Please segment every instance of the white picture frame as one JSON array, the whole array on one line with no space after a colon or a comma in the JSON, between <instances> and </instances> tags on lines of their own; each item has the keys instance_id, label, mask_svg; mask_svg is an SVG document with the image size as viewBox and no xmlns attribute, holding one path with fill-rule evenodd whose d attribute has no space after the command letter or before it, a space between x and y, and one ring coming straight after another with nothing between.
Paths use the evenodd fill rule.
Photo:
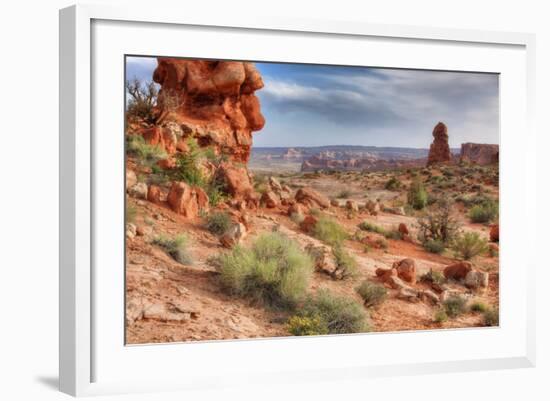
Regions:
<instances>
[{"instance_id":1,"label":"white picture frame","mask_svg":"<svg viewBox=\"0 0 550 401\"><path fill-rule=\"evenodd\" d=\"M530 199L535 199L535 139L532 126L534 105L534 36L529 34L381 25L353 22L285 19L265 17L238 19L186 14L182 11L140 7L116 8L105 6L79 5L60 10L60 390L74 396L145 391L159 391L245 385L249 381L282 384L300 380L359 379L379 376L525 367L535 365L534 268L533 252L524 252L520 263L519 252L535 245L512 231L534 232L535 208ZM499 72L506 78L501 88L501 129L501 178L501 243L502 280L501 285L501 327L493 329L467 329L446 331L271 339L125 347L119 325L123 326L123 287L118 287L125 267L120 263L120 277L109 277L98 271L113 254L101 250L103 239L97 236L107 221L119 221L122 203L107 214L102 207L102 195L123 184L120 143L107 147L105 136L95 137L93 131L110 123L117 128L123 112L115 91L123 92L123 77L113 93L96 89L97 81L113 83L118 74L104 74L106 65L122 54L195 56L199 54L177 54L177 43L171 42L155 49L153 43L136 43L145 29L157 41L165 35L186 35L186 29L193 31L206 47L209 35L223 40L223 35L238 35L252 44L255 35L260 35L273 46L231 48L226 44L211 53L212 57L277 61L314 60L325 63L330 55L315 57L315 44L338 39L341 54L334 46L333 62L362 64L361 55L353 56L348 44L371 46L384 67L471 70L477 64L484 71ZM457 349L434 353L422 359L414 352L404 354L403 342L419 347L423 344L443 344L450 341L459 342ZM347 349L384 349L389 339L395 344L395 355L386 355L372 351L367 359L359 352L345 353ZM132 376L137 363L159 371L158 375L148 373L149 380ZM159 366L174 367L174 358L180 358L182 374L166 375ZM410 46L419 57L405 65L399 60ZM99 155L110 170L118 165L121 171L103 179L108 172L97 163ZM277 54L277 41L284 37L295 43ZM205 358L220 358L215 368L202 366ZM449 57L442 61L424 55L436 51ZM521 270L512 279L506 266L514 264ZM376 46L390 48L399 45L403 52L376 50ZM313 42L311 53L300 51L307 40ZM295 356L292 367L287 366L282 354ZM114 306L112 314L104 313L106 302ZM112 107L112 118L103 118L108 107ZM513 131L525 132L521 137L513 137ZM224 365L224 360L235 361Z\"/></svg>"}]
</instances>

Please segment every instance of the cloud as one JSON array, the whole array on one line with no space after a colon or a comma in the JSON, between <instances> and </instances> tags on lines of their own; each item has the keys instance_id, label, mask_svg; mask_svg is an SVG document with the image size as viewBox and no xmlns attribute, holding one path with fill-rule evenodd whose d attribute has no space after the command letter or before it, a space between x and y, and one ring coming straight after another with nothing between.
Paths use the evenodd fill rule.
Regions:
<instances>
[{"instance_id":1,"label":"cloud","mask_svg":"<svg viewBox=\"0 0 550 401\"><path fill-rule=\"evenodd\" d=\"M304 65L300 73L298 67L294 67L293 74L276 74L272 65L268 76L264 76L265 88L257 93L262 99L262 108L276 112L275 118L284 118L290 116L327 121L351 129L356 132L371 133L376 140L396 140L408 145L427 146L431 140L431 130L438 121L444 121L449 127L451 145L456 146L465 141L498 143L498 121L499 117L498 94L498 76L493 74L434 71L344 67L318 68L318 66Z\"/></svg>"}]
</instances>

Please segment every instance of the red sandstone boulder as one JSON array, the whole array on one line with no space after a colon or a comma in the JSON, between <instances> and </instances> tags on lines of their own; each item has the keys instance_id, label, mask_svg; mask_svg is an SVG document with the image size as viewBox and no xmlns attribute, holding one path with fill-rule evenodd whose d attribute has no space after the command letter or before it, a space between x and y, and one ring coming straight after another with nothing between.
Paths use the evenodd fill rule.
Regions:
<instances>
[{"instance_id":1,"label":"red sandstone boulder","mask_svg":"<svg viewBox=\"0 0 550 401\"><path fill-rule=\"evenodd\" d=\"M449 265L445 267L443 273L447 279L462 280L466 277L469 272L473 270L471 262L462 261Z\"/></svg>"},{"instance_id":2,"label":"red sandstone boulder","mask_svg":"<svg viewBox=\"0 0 550 401\"><path fill-rule=\"evenodd\" d=\"M247 198L253 191L253 189L249 175L246 167L227 163L223 163L219 168L217 173L218 177L225 185L227 192L234 197L241 198Z\"/></svg>"},{"instance_id":3,"label":"red sandstone boulder","mask_svg":"<svg viewBox=\"0 0 550 401\"><path fill-rule=\"evenodd\" d=\"M381 268L377 268L375 271L376 276L383 282L387 282L389 278L393 276L397 276L397 270L393 268L387 269Z\"/></svg>"},{"instance_id":4,"label":"red sandstone boulder","mask_svg":"<svg viewBox=\"0 0 550 401\"><path fill-rule=\"evenodd\" d=\"M159 204L161 203L161 191L159 187L155 185L150 185L148 189L147 198L148 201L152 203Z\"/></svg>"},{"instance_id":5,"label":"red sandstone boulder","mask_svg":"<svg viewBox=\"0 0 550 401\"><path fill-rule=\"evenodd\" d=\"M317 207L326 208L330 207L330 202L328 198L309 187L301 188L297 191L295 197L296 201L305 205L309 207Z\"/></svg>"},{"instance_id":6,"label":"red sandstone boulder","mask_svg":"<svg viewBox=\"0 0 550 401\"><path fill-rule=\"evenodd\" d=\"M183 182L174 182L171 187L167 199L169 204L173 211L188 218L193 218L197 216L201 210L208 210L208 195L200 188L196 187L192 187Z\"/></svg>"},{"instance_id":7,"label":"red sandstone boulder","mask_svg":"<svg viewBox=\"0 0 550 401\"><path fill-rule=\"evenodd\" d=\"M430 147L427 165L429 166L434 164L450 162L452 157L448 143L448 137L447 128L445 124L440 121L434 128L432 135L433 135L434 139Z\"/></svg>"},{"instance_id":8,"label":"red sandstone boulder","mask_svg":"<svg viewBox=\"0 0 550 401\"><path fill-rule=\"evenodd\" d=\"M398 227L398 232L400 233L404 236L409 234L409 231L407 225L404 223L400 223Z\"/></svg>"},{"instance_id":9,"label":"red sandstone boulder","mask_svg":"<svg viewBox=\"0 0 550 401\"><path fill-rule=\"evenodd\" d=\"M280 201L279 197L273 192L271 191L267 191L262 194L260 201L262 203L268 208L274 208L278 206L280 202Z\"/></svg>"},{"instance_id":10,"label":"red sandstone boulder","mask_svg":"<svg viewBox=\"0 0 550 401\"><path fill-rule=\"evenodd\" d=\"M416 268L414 260L409 258L407 258L400 261L393 263L392 268L396 270L398 277L407 282L412 284L416 284Z\"/></svg>"},{"instance_id":11,"label":"red sandstone boulder","mask_svg":"<svg viewBox=\"0 0 550 401\"><path fill-rule=\"evenodd\" d=\"M295 204L290 205L287 212L288 216L290 216L294 214L296 214L304 216L308 211L306 207L304 205L295 203Z\"/></svg>"},{"instance_id":12,"label":"red sandstone boulder","mask_svg":"<svg viewBox=\"0 0 550 401\"><path fill-rule=\"evenodd\" d=\"M312 215L307 215L304 219L300 224L300 228L305 232L309 233L313 231L318 221L316 217Z\"/></svg>"},{"instance_id":13,"label":"red sandstone boulder","mask_svg":"<svg viewBox=\"0 0 550 401\"><path fill-rule=\"evenodd\" d=\"M499 242L499 224L496 224L491 226L490 232L489 234L491 243L492 242Z\"/></svg>"},{"instance_id":14,"label":"red sandstone boulder","mask_svg":"<svg viewBox=\"0 0 550 401\"><path fill-rule=\"evenodd\" d=\"M359 208L357 202L353 200L347 200L346 203L346 209L347 209L354 212L358 212L359 210Z\"/></svg>"}]
</instances>

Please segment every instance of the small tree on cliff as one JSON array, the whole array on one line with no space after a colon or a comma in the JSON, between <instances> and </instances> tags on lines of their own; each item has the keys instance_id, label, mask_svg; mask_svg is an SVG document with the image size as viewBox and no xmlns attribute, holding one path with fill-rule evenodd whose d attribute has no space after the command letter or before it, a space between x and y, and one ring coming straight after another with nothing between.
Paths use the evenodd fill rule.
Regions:
<instances>
[{"instance_id":1,"label":"small tree on cliff","mask_svg":"<svg viewBox=\"0 0 550 401\"><path fill-rule=\"evenodd\" d=\"M126 81L126 90L129 95L129 98L127 106L127 117L132 117L140 119L150 123L155 123L155 117L153 112L153 108L156 104L158 95L158 90L153 81L142 84L137 78L130 81Z\"/></svg>"}]
</instances>

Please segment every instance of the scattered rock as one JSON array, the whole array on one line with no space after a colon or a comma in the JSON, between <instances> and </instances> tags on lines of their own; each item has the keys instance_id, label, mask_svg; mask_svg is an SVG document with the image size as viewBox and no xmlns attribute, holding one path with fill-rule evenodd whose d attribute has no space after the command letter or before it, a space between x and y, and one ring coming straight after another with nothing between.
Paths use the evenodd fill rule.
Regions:
<instances>
[{"instance_id":1,"label":"scattered rock","mask_svg":"<svg viewBox=\"0 0 550 401\"><path fill-rule=\"evenodd\" d=\"M340 202L336 199L331 199L330 202L331 206L338 207L340 207Z\"/></svg>"},{"instance_id":2,"label":"scattered rock","mask_svg":"<svg viewBox=\"0 0 550 401\"><path fill-rule=\"evenodd\" d=\"M127 169L126 170L126 185L127 191L137 183L137 178L136 174L133 170Z\"/></svg>"},{"instance_id":3,"label":"scattered rock","mask_svg":"<svg viewBox=\"0 0 550 401\"><path fill-rule=\"evenodd\" d=\"M220 241L223 246L227 248L231 248L239 243L243 240L246 235L246 229L243 223L237 223L231 227L220 237Z\"/></svg>"},{"instance_id":4,"label":"scattered rock","mask_svg":"<svg viewBox=\"0 0 550 401\"><path fill-rule=\"evenodd\" d=\"M448 137L447 128L445 124L440 121L434 128L432 134L434 138L430 148L427 165L429 166L435 164L441 163L445 163L451 161L451 154L448 142Z\"/></svg>"},{"instance_id":5,"label":"scattered rock","mask_svg":"<svg viewBox=\"0 0 550 401\"><path fill-rule=\"evenodd\" d=\"M470 262L462 261L449 265L445 267L443 272L446 278L448 279L461 280L465 279L466 275L472 270L472 265Z\"/></svg>"},{"instance_id":6,"label":"scattered rock","mask_svg":"<svg viewBox=\"0 0 550 401\"><path fill-rule=\"evenodd\" d=\"M248 198L253 191L251 180L247 169L243 166L226 163L222 163L217 171L217 178L224 183L227 191L233 198Z\"/></svg>"},{"instance_id":7,"label":"scattered rock","mask_svg":"<svg viewBox=\"0 0 550 401\"><path fill-rule=\"evenodd\" d=\"M296 201L305 205L309 207L314 207L327 208L330 206L330 202L328 198L309 187L301 188L297 191L295 197Z\"/></svg>"},{"instance_id":8,"label":"scattered rock","mask_svg":"<svg viewBox=\"0 0 550 401\"><path fill-rule=\"evenodd\" d=\"M278 206L280 200L278 196L272 191L267 191L263 193L261 197L260 202L264 203L267 208L274 208Z\"/></svg>"},{"instance_id":9,"label":"scattered rock","mask_svg":"<svg viewBox=\"0 0 550 401\"><path fill-rule=\"evenodd\" d=\"M346 205L346 209L347 209L354 212L358 212L359 210L359 208L357 202L353 200L347 200Z\"/></svg>"},{"instance_id":10,"label":"scattered rock","mask_svg":"<svg viewBox=\"0 0 550 401\"><path fill-rule=\"evenodd\" d=\"M420 301L419 294L419 292L414 289L406 287L402 287L399 291L396 296L399 299L414 303L416 303Z\"/></svg>"},{"instance_id":11,"label":"scattered rock","mask_svg":"<svg viewBox=\"0 0 550 401\"><path fill-rule=\"evenodd\" d=\"M495 224L491 226L489 235L490 237L490 241L493 242L499 242L499 224Z\"/></svg>"},{"instance_id":12,"label":"scattered rock","mask_svg":"<svg viewBox=\"0 0 550 401\"><path fill-rule=\"evenodd\" d=\"M128 190L129 195L135 198L142 199L147 199L148 189L147 184L143 182L139 182L134 185Z\"/></svg>"},{"instance_id":13,"label":"scattered rock","mask_svg":"<svg viewBox=\"0 0 550 401\"><path fill-rule=\"evenodd\" d=\"M405 216L406 215L405 210L403 207L384 207L384 212L401 216Z\"/></svg>"},{"instance_id":14,"label":"scattered rock","mask_svg":"<svg viewBox=\"0 0 550 401\"><path fill-rule=\"evenodd\" d=\"M188 218L193 218L198 216L200 210L208 210L208 196L202 188L192 187L183 182L173 182L167 199L169 204L173 211Z\"/></svg>"},{"instance_id":15,"label":"scattered rock","mask_svg":"<svg viewBox=\"0 0 550 401\"><path fill-rule=\"evenodd\" d=\"M397 275L397 270L393 268L388 269L382 268L377 268L375 271L376 276L383 282L385 282L391 277L396 277Z\"/></svg>"},{"instance_id":16,"label":"scattered rock","mask_svg":"<svg viewBox=\"0 0 550 401\"><path fill-rule=\"evenodd\" d=\"M423 290L419 292L419 297L423 302L427 302L436 305L440 303L440 300L439 296L432 291L428 290Z\"/></svg>"},{"instance_id":17,"label":"scattered rock","mask_svg":"<svg viewBox=\"0 0 550 401\"><path fill-rule=\"evenodd\" d=\"M127 223L126 226L126 237L131 239L135 237L137 233L137 229L135 224L131 223Z\"/></svg>"},{"instance_id":18,"label":"scattered rock","mask_svg":"<svg viewBox=\"0 0 550 401\"><path fill-rule=\"evenodd\" d=\"M139 225L138 227L137 225L136 234L139 236L149 236L152 234L153 230L151 226L145 225Z\"/></svg>"},{"instance_id":19,"label":"scattered rock","mask_svg":"<svg viewBox=\"0 0 550 401\"><path fill-rule=\"evenodd\" d=\"M305 215L308 211L306 207L304 205L295 203L295 204L290 205L287 212L288 216L290 216L294 214L299 214L297 215L305 216Z\"/></svg>"},{"instance_id":20,"label":"scattered rock","mask_svg":"<svg viewBox=\"0 0 550 401\"><path fill-rule=\"evenodd\" d=\"M309 253L313 259L316 270L325 273L335 278L339 277L334 277L337 273L337 266L333 256L331 248L325 245L320 245L308 244L304 250Z\"/></svg>"},{"instance_id":21,"label":"scattered rock","mask_svg":"<svg viewBox=\"0 0 550 401\"><path fill-rule=\"evenodd\" d=\"M472 270L467 273L464 280L464 285L469 288L476 290L482 288L487 288L489 284L489 274L486 272L476 271Z\"/></svg>"},{"instance_id":22,"label":"scattered rock","mask_svg":"<svg viewBox=\"0 0 550 401\"><path fill-rule=\"evenodd\" d=\"M377 215L380 211L380 204L377 202L371 200L367 200L365 204L365 209L372 215Z\"/></svg>"},{"instance_id":23,"label":"scattered rock","mask_svg":"<svg viewBox=\"0 0 550 401\"><path fill-rule=\"evenodd\" d=\"M161 190L158 186L154 185L150 185L148 189L147 198L148 201L155 204L161 204Z\"/></svg>"},{"instance_id":24,"label":"scattered rock","mask_svg":"<svg viewBox=\"0 0 550 401\"><path fill-rule=\"evenodd\" d=\"M403 235L407 235L409 234L409 230L406 224L404 223L400 223L398 227L398 232L402 234Z\"/></svg>"},{"instance_id":25,"label":"scattered rock","mask_svg":"<svg viewBox=\"0 0 550 401\"><path fill-rule=\"evenodd\" d=\"M268 184L272 191L278 193L283 191L282 185L280 183L275 177L270 176L268 180Z\"/></svg>"},{"instance_id":26,"label":"scattered rock","mask_svg":"<svg viewBox=\"0 0 550 401\"><path fill-rule=\"evenodd\" d=\"M406 285L404 281L400 279L397 275L391 275L386 279L385 283L389 285L389 286L394 289L411 288L407 285ZM394 270L396 269L391 269Z\"/></svg>"},{"instance_id":27,"label":"scattered rock","mask_svg":"<svg viewBox=\"0 0 550 401\"><path fill-rule=\"evenodd\" d=\"M307 233L311 233L314 229L318 221L318 220L315 216L311 215L307 215L304 219L300 224L300 229Z\"/></svg>"},{"instance_id":28,"label":"scattered rock","mask_svg":"<svg viewBox=\"0 0 550 401\"><path fill-rule=\"evenodd\" d=\"M416 268L414 260L410 258L407 258L400 261L393 263L392 268L396 269L398 277L407 282L411 284L416 284Z\"/></svg>"}]
</instances>

